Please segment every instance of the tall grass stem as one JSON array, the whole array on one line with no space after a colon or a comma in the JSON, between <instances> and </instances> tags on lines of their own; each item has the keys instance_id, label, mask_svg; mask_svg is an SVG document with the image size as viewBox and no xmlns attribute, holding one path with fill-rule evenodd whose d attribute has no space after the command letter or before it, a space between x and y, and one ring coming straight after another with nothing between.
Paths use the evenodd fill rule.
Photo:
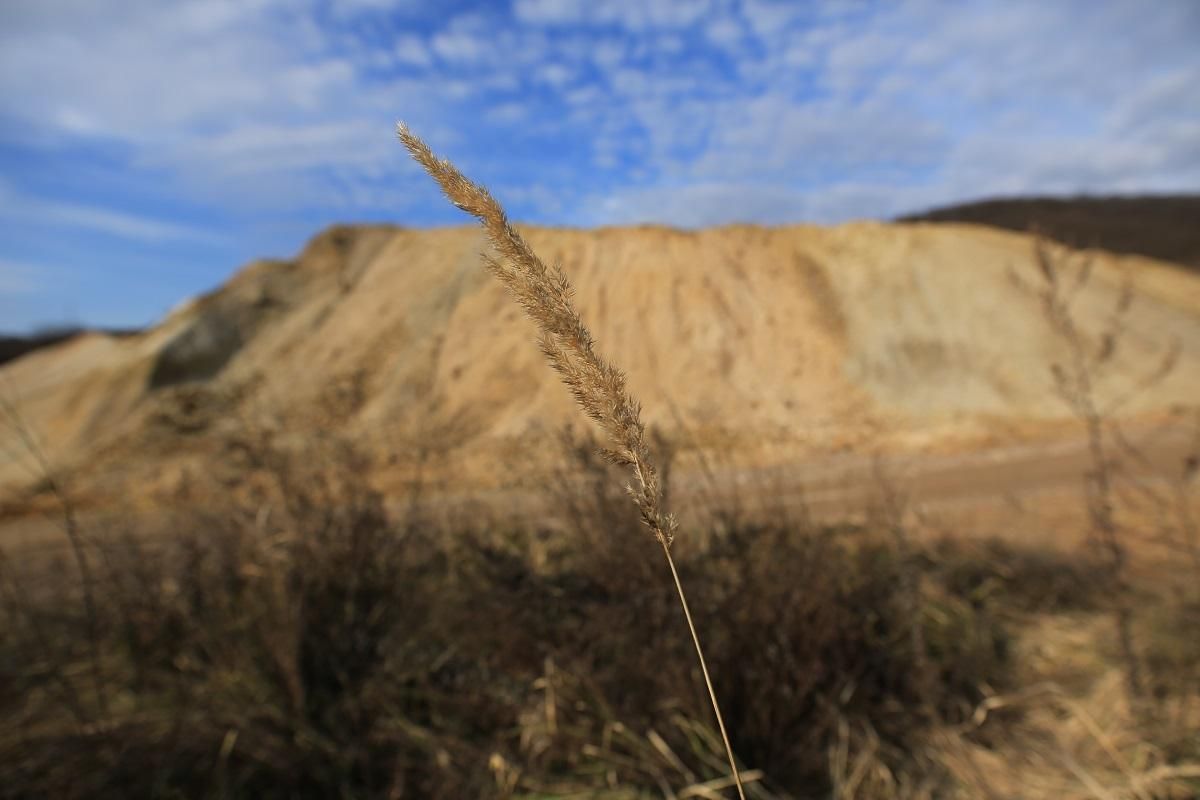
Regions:
<instances>
[{"instance_id":1,"label":"tall grass stem","mask_svg":"<svg viewBox=\"0 0 1200 800\"><path fill-rule=\"evenodd\" d=\"M723 718L703 653L698 634L691 615L684 590L668 545L663 541L662 548L671 572L678 595L694 645L699 663L726 752L734 781L741 800L745 800L744 789Z\"/></svg>"},{"instance_id":2,"label":"tall grass stem","mask_svg":"<svg viewBox=\"0 0 1200 800\"><path fill-rule=\"evenodd\" d=\"M559 265L546 266L511 225L501 204L483 187L470 181L450 162L440 158L401 122L396 133L414 159L430 174L453 205L479 219L498 257L484 255L485 266L500 280L538 328L540 350L584 412L608 435L609 447L602 452L609 461L629 468L635 482L625 487L639 511L642 520L664 550L687 621L740 798L745 798L740 776L684 592L669 550L677 527L676 519L664 509L662 481L651 457L639 404L627 390L624 374L596 352L592 335L581 319L573 303L573 287Z\"/></svg>"}]
</instances>

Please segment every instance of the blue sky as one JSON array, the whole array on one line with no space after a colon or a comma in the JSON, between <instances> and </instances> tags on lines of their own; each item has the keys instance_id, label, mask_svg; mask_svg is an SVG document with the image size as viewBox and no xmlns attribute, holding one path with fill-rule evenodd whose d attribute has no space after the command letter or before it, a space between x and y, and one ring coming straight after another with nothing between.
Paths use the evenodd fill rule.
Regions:
<instances>
[{"instance_id":1,"label":"blue sky","mask_svg":"<svg viewBox=\"0 0 1200 800\"><path fill-rule=\"evenodd\" d=\"M6 0L0 6L0 331L64 322L119 326L149 324L185 297L213 287L254 256L290 256L318 229L333 222L377 220L417 226L462 222L394 142L394 124L399 118L497 194L519 221L580 226L651 221L690 226L739 221L774 223L883 217L964 199L1022 193L1200 191L1200 2L970 0L814 3L765 0L522 0L488 3L349 0Z\"/></svg>"}]
</instances>

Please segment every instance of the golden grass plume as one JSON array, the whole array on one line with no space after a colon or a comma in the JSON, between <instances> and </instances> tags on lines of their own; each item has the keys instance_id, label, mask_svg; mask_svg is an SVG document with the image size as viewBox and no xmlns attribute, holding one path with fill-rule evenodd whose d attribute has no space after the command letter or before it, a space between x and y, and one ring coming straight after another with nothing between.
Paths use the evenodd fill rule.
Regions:
<instances>
[{"instance_id":1,"label":"golden grass plume","mask_svg":"<svg viewBox=\"0 0 1200 800\"><path fill-rule=\"evenodd\" d=\"M439 158L401 123L397 134L412 155L436 181L452 204L479 219L499 257L484 256L485 265L505 286L539 328L539 347L583 410L607 435L611 446L603 452L613 462L630 467L637 485L628 487L644 521L659 541L669 548L677 526L674 517L663 510L662 489L657 472L650 459L639 403L627 392L624 374L596 352L593 338L574 307L571 283L558 265L547 268L509 222L504 209L485 188L470 181L447 161Z\"/></svg>"},{"instance_id":2,"label":"golden grass plume","mask_svg":"<svg viewBox=\"0 0 1200 800\"><path fill-rule=\"evenodd\" d=\"M584 412L606 433L610 446L603 451L607 459L631 469L635 481L626 487L647 526L659 542L666 557L689 628L728 757L738 795L745 800L743 786L698 637L670 549L677 527L676 519L664 509L662 484L651 460L639 403L628 393L624 374L597 353L593 337L574 308L571 283L558 265L547 268L510 223L502 206L485 188L469 180L448 161L439 157L403 123L397 125L398 136L413 158L433 177L451 203L479 220L499 257L484 255L485 265L505 286L539 328L539 347Z\"/></svg>"}]
</instances>

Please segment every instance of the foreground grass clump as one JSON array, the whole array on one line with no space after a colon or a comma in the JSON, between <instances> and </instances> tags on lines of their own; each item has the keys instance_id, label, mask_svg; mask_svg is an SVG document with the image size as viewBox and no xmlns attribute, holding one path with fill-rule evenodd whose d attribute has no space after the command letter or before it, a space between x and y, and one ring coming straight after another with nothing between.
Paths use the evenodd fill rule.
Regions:
<instances>
[{"instance_id":1,"label":"foreground grass clump","mask_svg":"<svg viewBox=\"0 0 1200 800\"><path fill-rule=\"evenodd\" d=\"M294 459L272 444L251 446L240 502L184 530L108 534L98 569L100 687L91 684L85 613L67 584L4 572L0 651L0 762L8 796L454 797L651 796L729 789L722 742L708 722L706 689L679 636L675 590L654 579L655 567L621 540L640 525L636 511L623 502L602 515L604 525L544 538L535 531L439 530L416 517L389 521L378 494L343 477L357 474L353 452L335 445ZM911 757L934 719L965 715L980 698L980 686L1004 687L1010 670L1006 632L995 616L934 587L918 621L909 617L896 574L905 562L868 531L782 524L733 531L705 550L681 551L678 568L691 583L715 668L732 677L721 690L751 797L806 796L830 787L829 748L868 740L895 773L920 767ZM909 629L925 624L928 653L911 653Z\"/></svg>"}]
</instances>

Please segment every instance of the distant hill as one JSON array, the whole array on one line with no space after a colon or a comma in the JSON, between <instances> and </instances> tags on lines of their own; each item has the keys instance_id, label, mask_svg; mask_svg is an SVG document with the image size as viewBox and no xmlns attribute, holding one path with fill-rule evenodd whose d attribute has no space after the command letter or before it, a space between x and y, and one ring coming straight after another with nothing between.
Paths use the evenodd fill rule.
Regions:
<instances>
[{"instance_id":1,"label":"distant hill","mask_svg":"<svg viewBox=\"0 0 1200 800\"><path fill-rule=\"evenodd\" d=\"M910 222L920 221L977 223L1020 232L1038 232L1073 247L1105 249L1112 252L1141 255L1182 264L1200 269L1200 195L1050 198L1036 197L986 200L941 208L902 217L897 221Z\"/></svg>"},{"instance_id":2,"label":"distant hill","mask_svg":"<svg viewBox=\"0 0 1200 800\"><path fill-rule=\"evenodd\" d=\"M36 350L67 341L88 332L88 329L77 327L54 327L33 332L27 335L0 335L0 364L6 363ZM134 334L135 330L109 330L100 332L113 336L122 336Z\"/></svg>"},{"instance_id":3,"label":"distant hill","mask_svg":"<svg viewBox=\"0 0 1200 800\"><path fill-rule=\"evenodd\" d=\"M56 328L39 331L26 335L0 335L0 364L6 363L35 350L71 339L80 333L81 329L73 328Z\"/></svg>"}]
</instances>

